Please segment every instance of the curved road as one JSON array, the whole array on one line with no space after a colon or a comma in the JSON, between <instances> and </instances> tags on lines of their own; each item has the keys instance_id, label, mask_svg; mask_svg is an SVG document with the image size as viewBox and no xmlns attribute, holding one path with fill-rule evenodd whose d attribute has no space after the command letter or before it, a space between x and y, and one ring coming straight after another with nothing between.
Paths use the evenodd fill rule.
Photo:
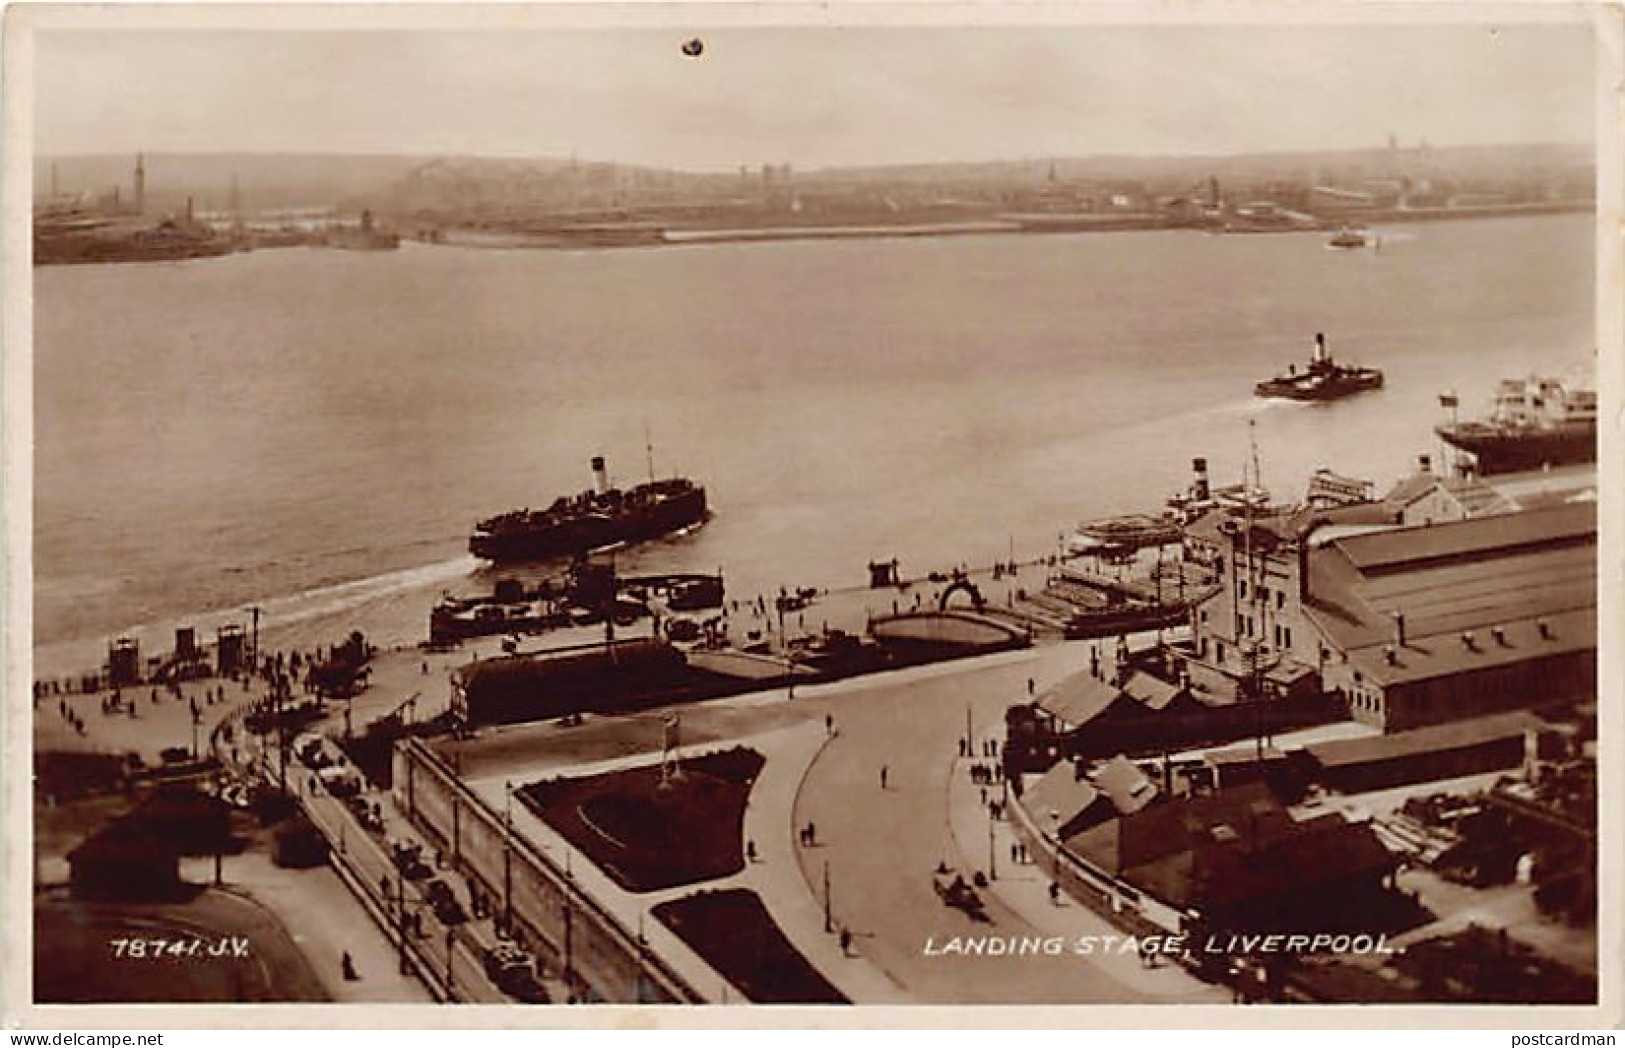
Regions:
<instances>
[{"instance_id":1,"label":"curved road","mask_svg":"<svg viewBox=\"0 0 1625 1048\"><path fill-rule=\"evenodd\" d=\"M1025 696L1029 677L1041 688L1087 664L1087 647L1068 645L1038 650L1025 657L851 695L837 714L838 733L809 769L796 800L794 826L816 825L816 845L797 848L804 875L816 898L823 899L824 867L828 864L834 919L853 931L854 946L921 1003L1131 1003L1155 999L1117 981L1086 958L1069 955L981 956L928 956L927 938L938 948L955 936L1040 936L1044 934L1002 905L991 891L981 891L989 922L978 922L942 903L932 885L932 873L942 860L966 875L986 867L987 854L960 856L949 825L949 778L966 726L966 709L977 727L996 721L1004 708ZM881 766L887 768L887 789L880 788Z\"/></svg>"}]
</instances>

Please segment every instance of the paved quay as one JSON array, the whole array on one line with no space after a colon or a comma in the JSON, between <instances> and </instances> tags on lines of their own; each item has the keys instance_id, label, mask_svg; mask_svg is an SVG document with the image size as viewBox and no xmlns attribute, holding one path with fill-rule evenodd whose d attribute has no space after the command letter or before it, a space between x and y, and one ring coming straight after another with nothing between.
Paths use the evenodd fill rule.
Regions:
<instances>
[{"instance_id":1,"label":"paved quay","mask_svg":"<svg viewBox=\"0 0 1625 1048\"><path fill-rule=\"evenodd\" d=\"M957 937L1046 935L995 892L983 891L987 921L978 921L942 903L931 880L940 862L970 878L987 866L986 844L961 846L952 829L954 804L952 790L958 747L968 728L1001 718L1005 706L1025 696L1029 679L1037 691L1088 665L1089 644L1058 645L983 661L959 673L940 675L892 689L882 684L845 707L837 719L838 733L813 762L795 801L795 826L814 825L816 844L796 849L809 891L821 898L827 868L832 914L854 933L855 948L919 1003L1135 1003L1172 999L1091 958L1072 956L941 956L927 950Z\"/></svg>"}]
</instances>

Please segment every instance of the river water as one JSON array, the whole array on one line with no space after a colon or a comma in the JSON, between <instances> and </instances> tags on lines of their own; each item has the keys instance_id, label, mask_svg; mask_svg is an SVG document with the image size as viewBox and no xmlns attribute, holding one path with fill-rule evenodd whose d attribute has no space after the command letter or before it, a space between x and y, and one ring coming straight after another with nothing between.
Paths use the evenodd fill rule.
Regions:
<instances>
[{"instance_id":1,"label":"river water","mask_svg":"<svg viewBox=\"0 0 1625 1048\"><path fill-rule=\"evenodd\" d=\"M293 642L334 639L358 622L386 641L420 640L435 595L489 584L465 548L476 518L586 488L588 458L603 453L622 482L647 476L646 430L658 473L684 472L706 484L717 516L696 534L622 557L623 569L723 569L736 595L796 585L861 585L869 559L900 557L905 573L1053 550L1060 533L1085 516L1153 509L1188 480L1191 457L1208 456L1217 483L1239 481L1253 419L1264 481L1279 497L1297 496L1317 465L1390 483L1431 450L1439 391L1457 388L1465 411L1482 409L1498 377L1593 368L1593 220L1577 215L1407 225L1385 231L1381 251L1331 251L1320 234L1225 236L1170 232L780 242L572 252L406 246L395 254L281 249L195 262L42 268L35 271L34 634L40 673L96 664L108 636L142 626L148 652L167 650L171 625L242 621L248 603ZM1317 329L1338 357L1385 368L1387 389L1322 406L1257 400L1251 384L1304 358Z\"/></svg>"}]
</instances>

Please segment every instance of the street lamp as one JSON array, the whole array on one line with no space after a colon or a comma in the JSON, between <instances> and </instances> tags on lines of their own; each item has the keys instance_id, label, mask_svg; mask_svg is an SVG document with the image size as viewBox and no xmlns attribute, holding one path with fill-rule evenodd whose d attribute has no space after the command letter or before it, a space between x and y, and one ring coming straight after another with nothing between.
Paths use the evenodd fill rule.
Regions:
<instances>
[{"instance_id":1,"label":"street lamp","mask_svg":"<svg viewBox=\"0 0 1625 1048\"><path fill-rule=\"evenodd\" d=\"M988 835L989 857L989 880L997 880L996 863L996 853L994 820L991 806L988 810Z\"/></svg>"},{"instance_id":2,"label":"street lamp","mask_svg":"<svg viewBox=\"0 0 1625 1048\"><path fill-rule=\"evenodd\" d=\"M823 867L824 909L824 932L829 933L833 932L833 928L829 861L825 860Z\"/></svg>"},{"instance_id":3,"label":"street lamp","mask_svg":"<svg viewBox=\"0 0 1625 1048\"><path fill-rule=\"evenodd\" d=\"M511 928L512 918L512 802L513 784L510 779L504 783L504 839L503 862L504 892L504 929Z\"/></svg>"}]
</instances>

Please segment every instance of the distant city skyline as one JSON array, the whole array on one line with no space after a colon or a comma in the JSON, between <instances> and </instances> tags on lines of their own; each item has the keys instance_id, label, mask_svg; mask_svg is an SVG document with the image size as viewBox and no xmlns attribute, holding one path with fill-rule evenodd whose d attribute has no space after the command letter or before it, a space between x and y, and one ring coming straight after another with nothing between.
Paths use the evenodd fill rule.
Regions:
<instances>
[{"instance_id":1,"label":"distant city skyline","mask_svg":"<svg viewBox=\"0 0 1625 1048\"><path fill-rule=\"evenodd\" d=\"M1111 25L1003 27L686 27L499 32L455 30L42 30L35 43L35 147L39 155L134 153L331 153L570 157L700 171L789 162L799 169L1099 155L1179 156L1381 148L1394 136L1402 146L1592 142L1596 109L1592 31L1588 22L1496 23L1480 23L1441 25ZM690 58L680 46L694 36L705 42L704 55Z\"/></svg>"}]
</instances>

